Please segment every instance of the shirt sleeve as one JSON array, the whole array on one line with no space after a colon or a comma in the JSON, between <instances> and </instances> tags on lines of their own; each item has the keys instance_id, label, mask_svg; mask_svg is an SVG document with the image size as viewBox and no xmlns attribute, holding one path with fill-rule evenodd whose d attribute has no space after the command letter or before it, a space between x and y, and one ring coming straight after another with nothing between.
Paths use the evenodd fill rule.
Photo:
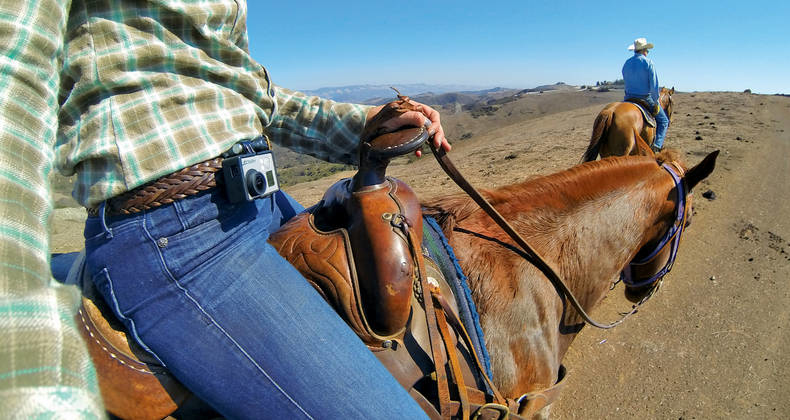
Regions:
<instances>
[{"instance_id":1,"label":"shirt sleeve","mask_svg":"<svg viewBox=\"0 0 790 420\"><path fill-rule=\"evenodd\" d=\"M659 102L659 93L658 78L652 61L648 61L648 69L649 89L650 95L653 100L657 105Z\"/></svg>"},{"instance_id":2,"label":"shirt sleeve","mask_svg":"<svg viewBox=\"0 0 790 420\"><path fill-rule=\"evenodd\" d=\"M0 277L0 413L18 418L100 418L105 416L97 384L96 375L86 348L74 321L75 310L79 302L79 292L72 286L62 286L52 280L49 265L49 219L52 209L48 176L52 166L57 123L59 64L70 1L46 0L0 1L0 143Z\"/></svg>"},{"instance_id":3,"label":"shirt sleeve","mask_svg":"<svg viewBox=\"0 0 790 420\"><path fill-rule=\"evenodd\" d=\"M357 150L360 136L366 120L366 116L370 106L346 103L341 103L276 86L274 86L276 105L276 110L266 131L272 141L300 153L305 153L320 159L337 163L358 164Z\"/></svg>"}]
</instances>

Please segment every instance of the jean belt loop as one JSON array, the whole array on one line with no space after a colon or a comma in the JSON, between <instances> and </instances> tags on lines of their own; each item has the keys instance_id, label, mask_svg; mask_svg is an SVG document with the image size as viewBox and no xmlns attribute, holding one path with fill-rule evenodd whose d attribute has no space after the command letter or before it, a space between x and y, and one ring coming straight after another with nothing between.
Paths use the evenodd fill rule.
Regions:
<instances>
[{"instance_id":1,"label":"jean belt loop","mask_svg":"<svg viewBox=\"0 0 790 420\"><path fill-rule=\"evenodd\" d=\"M105 238L109 239L113 238L112 230L108 226L106 222L106 206L107 202L106 200L99 203L99 212L98 216L100 219L103 228L105 232Z\"/></svg>"}]
</instances>

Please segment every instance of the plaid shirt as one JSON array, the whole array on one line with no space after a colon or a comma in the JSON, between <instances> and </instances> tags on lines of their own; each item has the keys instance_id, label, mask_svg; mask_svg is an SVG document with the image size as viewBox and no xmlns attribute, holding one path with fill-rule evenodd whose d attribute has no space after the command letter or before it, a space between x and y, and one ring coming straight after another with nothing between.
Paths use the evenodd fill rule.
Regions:
<instances>
[{"instance_id":1,"label":"plaid shirt","mask_svg":"<svg viewBox=\"0 0 790 420\"><path fill-rule=\"evenodd\" d=\"M266 69L250 57L247 46L246 2L238 0L0 0L0 253L0 413L21 418L68 414L81 418L104 417L94 370L72 318L80 299L75 288L54 285L49 270L48 221L52 208L47 177L54 164L64 175L77 174L74 197L87 207L189 165L217 156L238 140L252 138L266 132L275 143L327 160L355 164L357 144L368 108L310 97L274 85Z\"/></svg>"}]
</instances>

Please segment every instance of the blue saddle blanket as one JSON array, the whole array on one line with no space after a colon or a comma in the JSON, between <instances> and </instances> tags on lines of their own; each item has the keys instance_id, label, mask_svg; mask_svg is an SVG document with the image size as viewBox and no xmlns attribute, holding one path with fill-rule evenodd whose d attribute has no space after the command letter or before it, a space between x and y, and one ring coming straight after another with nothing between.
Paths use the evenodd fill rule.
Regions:
<instances>
[{"instance_id":1,"label":"blue saddle blanket","mask_svg":"<svg viewBox=\"0 0 790 420\"><path fill-rule=\"evenodd\" d=\"M480 325L479 316L471 296L471 292L464 274L452 249L437 222L431 217L423 216L423 247L428 250L428 255L439 267L443 275L453 290L459 310L459 317L471 340L474 348L481 360L488 376L492 377L489 355L486 348L484 336Z\"/></svg>"}]
</instances>

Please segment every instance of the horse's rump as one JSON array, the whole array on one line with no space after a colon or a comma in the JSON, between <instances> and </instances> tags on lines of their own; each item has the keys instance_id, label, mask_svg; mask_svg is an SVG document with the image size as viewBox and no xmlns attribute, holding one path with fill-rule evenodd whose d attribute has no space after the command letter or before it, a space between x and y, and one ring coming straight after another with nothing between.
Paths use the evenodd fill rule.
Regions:
<instances>
[{"instance_id":1,"label":"horse's rump","mask_svg":"<svg viewBox=\"0 0 790 420\"><path fill-rule=\"evenodd\" d=\"M650 144L652 140L652 127L646 123L647 113L640 106L632 102L615 102L607 105L597 116L593 126L593 130L589 144L581 159L581 163L595 160L598 156L605 157L611 156L638 155L653 156Z\"/></svg>"}]
</instances>

